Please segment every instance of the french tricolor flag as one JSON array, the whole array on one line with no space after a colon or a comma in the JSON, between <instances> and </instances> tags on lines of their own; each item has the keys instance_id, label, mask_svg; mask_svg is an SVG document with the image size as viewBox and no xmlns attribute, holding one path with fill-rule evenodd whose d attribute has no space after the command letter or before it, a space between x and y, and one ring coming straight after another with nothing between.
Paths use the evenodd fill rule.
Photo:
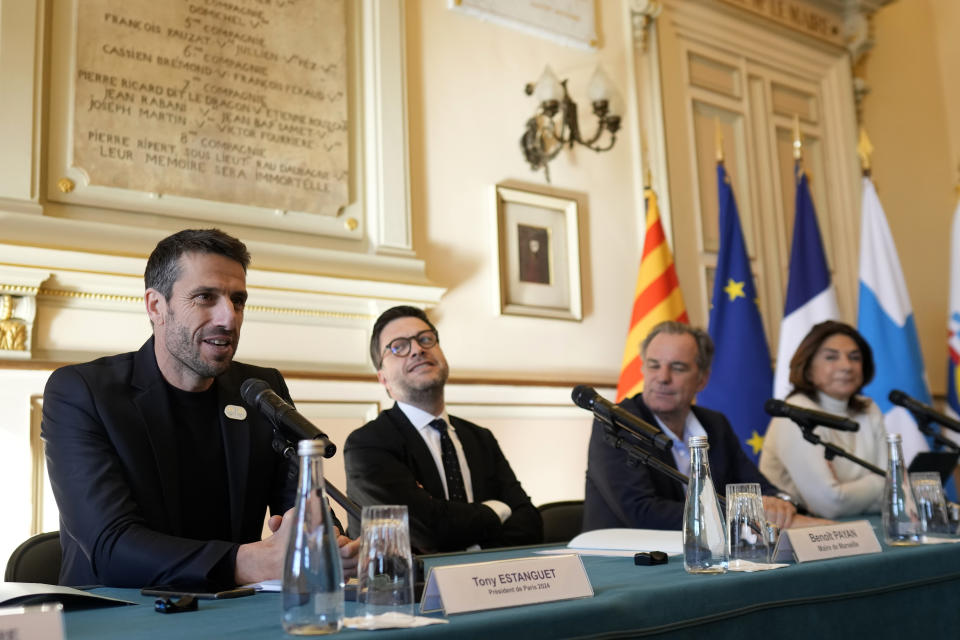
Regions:
<instances>
[{"instance_id":1,"label":"french tricolor flag","mask_svg":"<svg viewBox=\"0 0 960 640\"><path fill-rule=\"evenodd\" d=\"M806 174L799 162L795 166L796 187L794 228L788 273L788 284L784 315L781 325L774 383L774 397L784 399L792 389L789 379L789 362L803 338L815 324L827 320L839 320L839 311L835 290L832 284L819 228Z\"/></svg>"}]
</instances>

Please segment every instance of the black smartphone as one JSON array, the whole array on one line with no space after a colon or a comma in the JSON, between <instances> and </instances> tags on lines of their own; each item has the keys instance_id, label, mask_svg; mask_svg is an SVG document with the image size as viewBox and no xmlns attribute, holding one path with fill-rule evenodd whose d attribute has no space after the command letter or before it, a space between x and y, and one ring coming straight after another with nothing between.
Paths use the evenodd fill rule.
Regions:
<instances>
[{"instance_id":1,"label":"black smartphone","mask_svg":"<svg viewBox=\"0 0 960 640\"><path fill-rule=\"evenodd\" d=\"M191 596L197 599L225 599L249 596L255 594L255 589L251 587L240 587L219 591L210 591L202 585L164 585L141 588L141 594L146 596L173 597Z\"/></svg>"}]
</instances>

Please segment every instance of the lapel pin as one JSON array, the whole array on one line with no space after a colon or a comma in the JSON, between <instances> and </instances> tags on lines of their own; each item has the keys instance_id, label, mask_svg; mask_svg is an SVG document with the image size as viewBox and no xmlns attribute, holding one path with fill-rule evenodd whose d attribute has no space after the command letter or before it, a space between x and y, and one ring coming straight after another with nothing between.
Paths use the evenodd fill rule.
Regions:
<instances>
[{"instance_id":1,"label":"lapel pin","mask_svg":"<svg viewBox=\"0 0 960 640\"><path fill-rule=\"evenodd\" d=\"M245 420L247 416L247 412L245 408L241 406L231 404L225 406L224 413L226 417L235 420Z\"/></svg>"}]
</instances>

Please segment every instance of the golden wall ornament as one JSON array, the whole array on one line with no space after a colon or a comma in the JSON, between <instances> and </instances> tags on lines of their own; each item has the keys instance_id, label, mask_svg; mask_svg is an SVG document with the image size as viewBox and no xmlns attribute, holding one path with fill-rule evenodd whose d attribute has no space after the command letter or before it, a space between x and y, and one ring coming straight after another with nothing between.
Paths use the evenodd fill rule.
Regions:
<instances>
[{"instance_id":1,"label":"golden wall ornament","mask_svg":"<svg viewBox=\"0 0 960 640\"><path fill-rule=\"evenodd\" d=\"M14 351L27 352L28 325L24 319L12 316L16 305L15 301L21 298L15 299L11 294L3 294L0 298L0 351Z\"/></svg>"}]
</instances>

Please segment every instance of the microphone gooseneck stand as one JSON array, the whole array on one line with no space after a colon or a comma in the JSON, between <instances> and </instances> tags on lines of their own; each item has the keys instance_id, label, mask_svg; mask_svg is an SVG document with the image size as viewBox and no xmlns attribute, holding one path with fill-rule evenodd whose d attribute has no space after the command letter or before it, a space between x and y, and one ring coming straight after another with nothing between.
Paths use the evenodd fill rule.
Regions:
<instances>
[{"instance_id":1,"label":"microphone gooseneck stand","mask_svg":"<svg viewBox=\"0 0 960 640\"><path fill-rule=\"evenodd\" d=\"M625 451L628 455L627 465L633 468L641 464L685 486L690 478L675 468L656 458L651 446L664 451L670 450L674 442L659 430L618 406L604 399L593 389L585 385L578 385L573 389L572 396L574 404L592 413L605 427L604 440L615 448ZM620 429L631 435L641 444L627 442L619 434ZM725 508L725 499L717 494L721 507Z\"/></svg>"},{"instance_id":2,"label":"microphone gooseneck stand","mask_svg":"<svg viewBox=\"0 0 960 640\"><path fill-rule=\"evenodd\" d=\"M960 445L944 437L937 431L933 429L930 425L934 421L931 417L909 408L907 408L917 424L918 430L925 435L933 439L934 443L939 447L944 447L954 452L960 452Z\"/></svg>"},{"instance_id":3,"label":"microphone gooseneck stand","mask_svg":"<svg viewBox=\"0 0 960 640\"><path fill-rule=\"evenodd\" d=\"M349 515L360 521L361 517L362 507L337 488L324 477L324 482L326 491L329 496L342 507L346 510ZM274 426L274 435L272 443L273 448L286 459L296 461L298 457L294 446L276 426ZM296 467L292 467L290 473L293 474L297 473ZM333 455L325 455L326 459Z\"/></svg>"},{"instance_id":4,"label":"microphone gooseneck stand","mask_svg":"<svg viewBox=\"0 0 960 640\"><path fill-rule=\"evenodd\" d=\"M626 442L624 438L617 433L613 427L605 424L605 441L615 448L625 451L628 455L627 465L635 468L636 464L641 464L684 485L688 483L689 477L655 457L655 452L639 444ZM725 498L718 493L717 495L721 508L725 509L726 505ZM636 436L630 429L624 428L630 434ZM641 442L648 442L645 438Z\"/></svg>"},{"instance_id":5,"label":"microphone gooseneck stand","mask_svg":"<svg viewBox=\"0 0 960 640\"><path fill-rule=\"evenodd\" d=\"M819 426L816 422L791 418L801 429L803 434L804 439L816 445L820 445L824 447L824 458L829 461L839 456L847 459L878 475L886 476L886 471L860 458L855 456L844 449L831 443L823 442L822 438L813 432L814 427Z\"/></svg>"}]
</instances>

